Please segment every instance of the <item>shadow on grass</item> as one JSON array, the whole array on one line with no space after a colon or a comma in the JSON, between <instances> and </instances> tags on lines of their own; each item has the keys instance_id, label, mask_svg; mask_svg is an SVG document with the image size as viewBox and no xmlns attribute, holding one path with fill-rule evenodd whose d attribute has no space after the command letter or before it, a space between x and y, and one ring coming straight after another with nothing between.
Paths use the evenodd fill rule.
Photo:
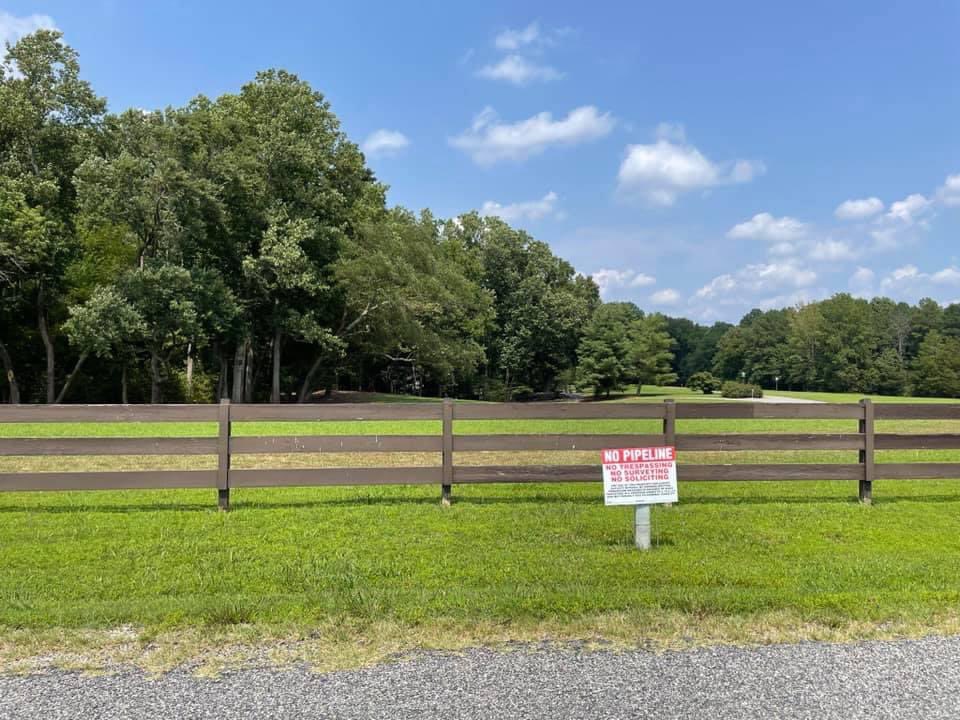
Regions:
<instances>
[{"instance_id":1,"label":"shadow on grass","mask_svg":"<svg viewBox=\"0 0 960 720\"><path fill-rule=\"evenodd\" d=\"M796 504L860 504L856 493L846 497L834 495L819 495L784 497L772 496L737 497L725 496L703 496L688 498L681 497L679 505L726 505L730 506L743 505ZM960 502L960 494L904 495L880 495L875 494L873 498L873 506L903 502L939 502L955 503Z\"/></svg>"},{"instance_id":2,"label":"shadow on grass","mask_svg":"<svg viewBox=\"0 0 960 720\"><path fill-rule=\"evenodd\" d=\"M378 497L312 498L270 501L233 499L230 512L254 510L281 510L323 508L361 508L365 506L440 506L439 492L437 497ZM208 503L151 503L107 504L87 503L80 505L21 506L0 504L0 514L66 514L84 512L120 514L162 512L218 512L215 499ZM774 495L744 497L726 496L704 496L682 497L677 506L706 506L775 505L858 504L857 495L843 496L818 494L814 495L785 497ZM510 495L457 496L454 490L453 504L464 506L576 505L581 506L603 506L603 497L562 497L544 494L518 496ZM960 503L960 494L894 495L874 495L873 506L906 502L927 503Z\"/></svg>"}]
</instances>

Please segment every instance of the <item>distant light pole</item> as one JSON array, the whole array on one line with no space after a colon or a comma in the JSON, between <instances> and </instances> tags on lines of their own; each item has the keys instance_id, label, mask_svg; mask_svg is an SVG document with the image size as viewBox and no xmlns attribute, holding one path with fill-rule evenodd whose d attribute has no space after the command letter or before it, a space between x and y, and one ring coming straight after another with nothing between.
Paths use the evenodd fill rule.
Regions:
<instances>
[{"instance_id":1,"label":"distant light pole","mask_svg":"<svg viewBox=\"0 0 960 720\"><path fill-rule=\"evenodd\" d=\"M775 390L778 391L779 376L775 376Z\"/></svg>"}]
</instances>

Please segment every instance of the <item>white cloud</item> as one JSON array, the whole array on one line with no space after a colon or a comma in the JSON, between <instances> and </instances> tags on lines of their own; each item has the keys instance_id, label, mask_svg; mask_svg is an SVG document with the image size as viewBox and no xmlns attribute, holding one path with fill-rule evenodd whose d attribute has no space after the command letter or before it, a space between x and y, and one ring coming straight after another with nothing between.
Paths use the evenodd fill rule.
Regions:
<instances>
[{"instance_id":1,"label":"white cloud","mask_svg":"<svg viewBox=\"0 0 960 720\"><path fill-rule=\"evenodd\" d=\"M607 295L611 290L628 287L643 287L655 284L657 280L653 276L630 269L619 270L615 269L601 269L591 274L591 277L598 286L601 295Z\"/></svg>"},{"instance_id":2,"label":"white cloud","mask_svg":"<svg viewBox=\"0 0 960 720\"><path fill-rule=\"evenodd\" d=\"M762 310L779 309L787 307L794 307L811 303L822 299L830 294L825 288L817 288L815 289L803 289L788 293L765 297L750 303L751 307L756 307Z\"/></svg>"},{"instance_id":3,"label":"white cloud","mask_svg":"<svg viewBox=\"0 0 960 720\"><path fill-rule=\"evenodd\" d=\"M937 196L939 200L948 206L960 206L960 174L956 174L947 177L943 185L938 189Z\"/></svg>"},{"instance_id":4,"label":"white cloud","mask_svg":"<svg viewBox=\"0 0 960 720\"><path fill-rule=\"evenodd\" d=\"M487 65L480 69L477 74L482 77L489 79L506 81L518 86L524 86L536 81L545 82L561 78L562 74L553 67L534 63L519 55L509 55L493 65Z\"/></svg>"},{"instance_id":5,"label":"white cloud","mask_svg":"<svg viewBox=\"0 0 960 720\"><path fill-rule=\"evenodd\" d=\"M908 224L912 223L931 206L931 200L920 194L916 193L910 195L902 200L892 203L886 217L890 220L896 220Z\"/></svg>"},{"instance_id":6,"label":"white cloud","mask_svg":"<svg viewBox=\"0 0 960 720\"><path fill-rule=\"evenodd\" d=\"M539 200L520 202L505 205L492 201L484 202L479 214L486 216L497 216L509 223L524 220L536 220L555 213L558 195L551 191Z\"/></svg>"},{"instance_id":7,"label":"white cloud","mask_svg":"<svg viewBox=\"0 0 960 720\"><path fill-rule=\"evenodd\" d=\"M631 287L645 287L656 283L655 277L644 273L637 273L629 283Z\"/></svg>"},{"instance_id":8,"label":"white cloud","mask_svg":"<svg viewBox=\"0 0 960 720\"><path fill-rule=\"evenodd\" d=\"M846 242L834 240L829 238L825 240L816 242L812 247L809 255L811 259L821 261L838 262L854 260L858 257L858 253Z\"/></svg>"},{"instance_id":9,"label":"white cloud","mask_svg":"<svg viewBox=\"0 0 960 720\"><path fill-rule=\"evenodd\" d=\"M894 270L881 281L880 286L884 293L899 298L914 300L924 297L935 297L939 293L949 292L952 294L956 291L944 289L960 287L960 270L955 266L949 266L935 272L930 273L922 271L915 265L908 264Z\"/></svg>"},{"instance_id":10,"label":"white cloud","mask_svg":"<svg viewBox=\"0 0 960 720\"><path fill-rule=\"evenodd\" d=\"M651 302L658 305L675 305L679 303L681 299L680 295L676 290L669 288L654 292L650 297Z\"/></svg>"},{"instance_id":11,"label":"white cloud","mask_svg":"<svg viewBox=\"0 0 960 720\"><path fill-rule=\"evenodd\" d=\"M737 289L738 285L736 280L732 274L724 274L714 278L706 285L697 290L693 297L696 299L712 299L729 293Z\"/></svg>"},{"instance_id":12,"label":"white cloud","mask_svg":"<svg viewBox=\"0 0 960 720\"><path fill-rule=\"evenodd\" d=\"M794 259L781 262L750 264L732 274L727 273L714 278L711 282L699 289L693 296L694 300L707 300L743 302L745 296L774 291L784 288L803 288L811 285L818 279L815 272L800 265Z\"/></svg>"},{"instance_id":13,"label":"white cloud","mask_svg":"<svg viewBox=\"0 0 960 720\"><path fill-rule=\"evenodd\" d=\"M369 135L363 143L361 147L362 151L369 156L380 155L390 155L395 154L410 145L409 139L402 133L398 131L385 129L378 129Z\"/></svg>"},{"instance_id":14,"label":"white cloud","mask_svg":"<svg viewBox=\"0 0 960 720\"><path fill-rule=\"evenodd\" d=\"M909 264L893 271L889 279L896 281L901 281L907 279L913 279L919 277L920 274L918 269L915 265Z\"/></svg>"},{"instance_id":15,"label":"white cloud","mask_svg":"<svg viewBox=\"0 0 960 720\"><path fill-rule=\"evenodd\" d=\"M921 194L916 193L890 204L887 212L874 220L875 228L870 231L870 235L873 240L872 250L882 252L899 249L917 240L919 231L928 229L930 221L928 217L934 206L934 200Z\"/></svg>"},{"instance_id":16,"label":"white cloud","mask_svg":"<svg viewBox=\"0 0 960 720\"><path fill-rule=\"evenodd\" d=\"M937 272L932 275L931 278L934 283L943 284L960 285L960 270L951 266Z\"/></svg>"},{"instance_id":17,"label":"white cloud","mask_svg":"<svg viewBox=\"0 0 960 720\"><path fill-rule=\"evenodd\" d=\"M499 49L509 51L516 50L542 41L542 35L538 21L533 21L527 27L520 29L508 29L497 35L494 41L494 45Z\"/></svg>"},{"instance_id":18,"label":"white cloud","mask_svg":"<svg viewBox=\"0 0 960 720\"><path fill-rule=\"evenodd\" d=\"M727 232L727 237L735 239L748 239L763 240L781 243L788 243L802 238L807 232L807 225L794 218L787 216L777 218L769 213L764 212L755 215L749 220L736 225Z\"/></svg>"},{"instance_id":19,"label":"white cloud","mask_svg":"<svg viewBox=\"0 0 960 720\"><path fill-rule=\"evenodd\" d=\"M874 281L875 275L874 271L868 268L862 266L857 268L855 272L850 277L848 283L850 287L855 289L864 290L871 287Z\"/></svg>"},{"instance_id":20,"label":"white cloud","mask_svg":"<svg viewBox=\"0 0 960 720\"><path fill-rule=\"evenodd\" d=\"M686 136L685 127L681 124L677 124L665 122L660 122L655 131L655 138L680 143L685 142Z\"/></svg>"},{"instance_id":21,"label":"white cloud","mask_svg":"<svg viewBox=\"0 0 960 720\"><path fill-rule=\"evenodd\" d=\"M764 163L760 161L755 161L739 160L735 162L730 174L730 181L734 183L739 184L750 182L756 177L760 176L766 173L766 167Z\"/></svg>"},{"instance_id":22,"label":"white cloud","mask_svg":"<svg viewBox=\"0 0 960 720\"><path fill-rule=\"evenodd\" d=\"M448 141L451 145L470 154L474 161L482 165L490 165L503 160L521 160L543 152L551 146L564 145L573 145L597 139L611 133L616 121L609 113L600 113L595 106L584 106L572 110L565 118L554 120L550 112L544 112L512 124L501 123L493 109L488 107L476 117L470 129Z\"/></svg>"},{"instance_id":23,"label":"white cloud","mask_svg":"<svg viewBox=\"0 0 960 720\"><path fill-rule=\"evenodd\" d=\"M779 242L776 242L768 248L769 254L776 256L786 256L794 254L797 250L796 245L790 242L783 241Z\"/></svg>"},{"instance_id":24,"label":"white cloud","mask_svg":"<svg viewBox=\"0 0 960 720\"><path fill-rule=\"evenodd\" d=\"M764 171L762 164L739 160L729 172L708 158L693 145L670 141L665 135L678 136L677 127L682 137L682 127L661 124L658 130L659 139L654 144L639 144L626 146L626 155L620 166L618 177L620 190L627 193L637 193L653 204L666 206L674 204L679 194L699 189L706 189L724 184L746 182Z\"/></svg>"},{"instance_id":25,"label":"white cloud","mask_svg":"<svg viewBox=\"0 0 960 720\"><path fill-rule=\"evenodd\" d=\"M879 198L873 197L847 200L840 204L835 210L834 215L841 220L860 220L872 217L882 212L884 208L884 204Z\"/></svg>"},{"instance_id":26,"label":"white cloud","mask_svg":"<svg viewBox=\"0 0 960 720\"><path fill-rule=\"evenodd\" d=\"M4 11L0 11L0 45L7 43L14 43L24 36L42 29L57 29L54 21L50 16L42 14L32 14L28 16L18 17Z\"/></svg>"},{"instance_id":27,"label":"white cloud","mask_svg":"<svg viewBox=\"0 0 960 720\"><path fill-rule=\"evenodd\" d=\"M930 284L930 276L926 273L921 272L918 267L912 264L907 264L893 271L881 280L880 287L884 293L902 297L914 297L925 293Z\"/></svg>"},{"instance_id":28,"label":"white cloud","mask_svg":"<svg viewBox=\"0 0 960 720\"><path fill-rule=\"evenodd\" d=\"M899 248L904 241L900 229L891 227L873 230L869 233L873 240L873 249L879 251L887 251Z\"/></svg>"},{"instance_id":29,"label":"white cloud","mask_svg":"<svg viewBox=\"0 0 960 720\"><path fill-rule=\"evenodd\" d=\"M524 49L535 50L556 45L565 37L572 33L573 29L568 27L550 28L542 28L537 20L523 28L504 30L495 37L494 45L497 49L510 52Z\"/></svg>"}]
</instances>

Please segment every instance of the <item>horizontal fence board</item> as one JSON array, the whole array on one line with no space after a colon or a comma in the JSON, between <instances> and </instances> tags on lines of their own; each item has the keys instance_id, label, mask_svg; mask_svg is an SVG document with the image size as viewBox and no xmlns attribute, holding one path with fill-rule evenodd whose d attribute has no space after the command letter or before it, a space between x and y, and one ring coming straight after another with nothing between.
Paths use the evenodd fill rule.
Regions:
<instances>
[{"instance_id":1,"label":"horizontal fence board","mask_svg":"<svg viewBox=\"0 0 960 720\"><path fill-rule=\"evenodd\" d=\"M638 435L621 434L607 435L577 435L571 434L515 435L493 434L491 435L454 435L454 452L497 451L552 451L599 450L610 448L636 447L664 445L664 434Z\"/></svg>"},{"instance_id":2,"label":"horizontal fence board","mask_svg":"<svg viewBox=\"0 0 960 720\"><path fill-rule=\"evenodd\" d=\"M960 420L960 404L943 404L922 403L918 404L875 404L875 418L880 419L909 419Z\"/></svg>"},{"instance_id":3,"label":"horizontal fence board","mask_svg":"<svg viewBox=\"0 0 960 720\"><path fill-rule=\"evenodd\" d=\"M568 419L661 419L666 415L663 403L607 403L599 402L538 402L526 403L456 404L454 410L454 420L529 419L561 420Z\"/></svg>"},{"instance_id":4,"label":"horizontal fence board","mask_svg":"<svg viewBox=\"0 0 960 720\"><path fill-rule=\"evenodd\" d=\"M231 421L348 421L377 420L441 420L441 403L426 402L420 403L328 403L282 404L231 404Z\"/></svg>"},{"instance_id":5,"label":"horizontal fence board","mask_svg":"<svg viewBox=\"0 0 960 720\"><path fill-rule=\"evenodd\" d=\"M216 470L196 470L194 471L124 471L36 473L0 473L0 491L87 490L178 489L197 488L215 488L217 475Z\"/></svg>"},{"instance_id":6,"label":"horizontal fence board","mask_svg":"<svg viewBox=\"0 0 960 720\"><path fill-rule=\"evenodd\" d=\"M430 484L440 484L442 477L441 467L365 468L280 469L276 470L232 470L230 474L230 483L232 488L245 487L324 486L355 485Z\"/></svg>"},{"instance_id":7,"label":"horizontal fence board","mask_svg":"<svg viewBox=\"0 0 960 720\"><path fill-rule=\"evenodd\" d=\"M776 403L744 401L736 402L694 403L677 403L677 419L859 419L863 414L862 406L855 404L809 403Z\"/></svg>"},{"instance_id":8,"label":"horizontal fence board","mask_svg":"<svg viewBox=\"0 0 960 720\"><path fill-rule=\"evenodd\" d=\"M890 434L878 433L875 437L876 449L916 449L921 450L960 449L960 434Z\"/></svg>"},{"instance_id":9,"label":"horizontal fence board","mask_svg":"<svg viewBox=\"0 0 960 720\"><path fill-rule=\"evenodd\" d=\"M764 465L678 465L678 481L738 481L855 480L863 474L860 465L824 464L768 464ZM573 465L567 466L545 465L524 466L477 466L454 468L454 483L477 483L562 482L600 481L602 477L600 465Z\"/></svg>"},{"instance_id":10,"label":"horizontal fence board","mask_svg":"<svg viewBox=\"0 0 960 720\"><path fill-rule=\"evenodd\" d=\"M377 436L286 436L234 437L230 439L230 454L271 454L294 453L395 452L440 452L442 448L442 440L441 436L389 435Z\"/></svg>"},{"instance_id":11,"label":"horizontal fence board","mask_svg":"<svg viewBox=\"0 0 960 720\"><path fill-rule=\"evenodd\" d=\"M863 448L864 440L862 435L852 434L685 434L677 437L676 444L678 450L689 451L731 451L754 450L854 450Z\"/></svg>"},{"instance_id":12,"label":"horizontal fence board","mask_svg":"<svg viewBox=\"0 0 960 720\"><path fill-rule=\"evenodd\" d=\"M855 464L774 464L714 465L680 464L678 468L678 480L683 481L783 481L806 480L857 480L863 476L863 467Z\"/></svg>"},{"instance_id":13,"label":"horizontal fence board","mask_svg":"<svg viewBox=\"0 0 960 720\"><path fill-rule=\"evenodd\" d=\"M0 439L0 456L62 456L99 455L103 456L116 455L201 455L216 454L216 438L13 438L7 439Z\"/></svg>"},{"instance_id":14,"label":"horizontal fence board","mask_svg":"<svg viewBox=\"0 0 960 720\"><path fill-rule=\"evenodd\" d=\"M960 463L877 463L875 479L889 480L896 479L960 479Z\"/></svg>"},{"instance_id":15,"label":"horizontal fence board","mask_svg":"<svg viewBox=\"0 0 960 720\"><path fill-rule=\"evenodd\" d=\"M218 405L156 405L0 405L0 423L29 422L57 423L74 422L215 422L218 417Z\"/></svg>"},{"instance_id":16,"label":"horizontal fence board","mask_svg":"<svg viewBox=\"0 0 960 720\"><path fill-rule=\"evenodd\" d=\"M507 466L468 466L454 467L454 483L463 484L497 483L552 482L564 482L601 481L601 469L599 464L595 465L569 465L565 466L549 465Z\"/></svg>"}]
</instances>

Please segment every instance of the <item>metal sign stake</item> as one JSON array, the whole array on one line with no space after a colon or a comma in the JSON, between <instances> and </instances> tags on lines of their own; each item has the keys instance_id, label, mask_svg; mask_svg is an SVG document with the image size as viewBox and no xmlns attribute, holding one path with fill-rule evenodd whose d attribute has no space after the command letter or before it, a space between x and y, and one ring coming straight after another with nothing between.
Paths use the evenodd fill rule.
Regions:
<instances>
[{"instance_id":1,"label":"metal sign stake","mask_svg":"<svg viewBox=\"0 0 960 720\"><path fill-rule=\"evenodd\" d=\"M643 550L650 549L651 543L650 505L635 505L635 544L638 549Z\"/></svg>"}]
</instances>

